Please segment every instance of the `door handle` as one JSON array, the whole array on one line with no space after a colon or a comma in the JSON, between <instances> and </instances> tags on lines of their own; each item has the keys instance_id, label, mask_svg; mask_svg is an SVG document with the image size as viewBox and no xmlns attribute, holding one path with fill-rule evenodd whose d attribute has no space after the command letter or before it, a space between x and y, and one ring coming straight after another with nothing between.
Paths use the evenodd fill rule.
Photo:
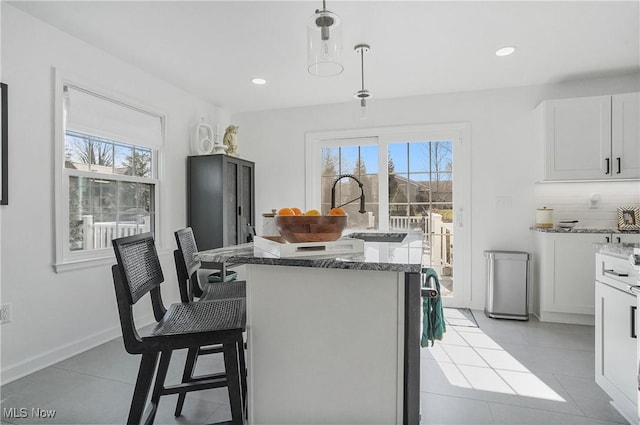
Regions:
<instances>
[{"instance_id":1,"label":"door handle","mask_svg":"<svg viewBox=\"0 0 640 425\"><path fill-rule=\"evenodd\" d=\"M458 227L462 228L463 226L463 209L461 206L459 209L458 207L458 212L456 215L456 220Z\"/></svg>"},{"instance_id":2,"label":"door handle","mask_svg":"<svg viewBox=\"0 0 640 425\"><path fill-rule=\"evenodd\" d=\"M617 241L617 243L621 243L621 237L616 237Z\"/></svg>"},{"instance_id":3,"label":"door handle","mask_svg":"<svg viewBox=\"0 0 640 425\"><path fill-rule=\"evenodd\" d=\"M605 160L606 164L606 169L605 174L609 174L610 172L610 158L606 158Z\"/></svg>"},{"instance_id":4,"label":"door handle","mask_svg":"<svg viewBox=\"0 0 640 425\"><path fill-rule=\"evenodd\" d=\"M619 157L616 158L617 162L617 172L615 173L620 174L621 172L621 158Z\"/></svg>"},{"instance_id":5,"label":"door handle","mask_svg":"<svg viewBox=\"0 0 640 425\"><path fill-rule=\"evenodd\" d=\"M610 237L605 237L606 243L609 243L610 241Z\"/></svg>"},{"instance_id":6,"label":"door handle","mask_svg":"<svg viewBox=\"0 0 640 425\"><path fill-rule=\"evenodd\" d=\"M637 307L635 306L630 306L630 327L631 333L630 337L636 339L637 337L635 326L636 324L636 311Z\"/></svg>"}]
</instances>

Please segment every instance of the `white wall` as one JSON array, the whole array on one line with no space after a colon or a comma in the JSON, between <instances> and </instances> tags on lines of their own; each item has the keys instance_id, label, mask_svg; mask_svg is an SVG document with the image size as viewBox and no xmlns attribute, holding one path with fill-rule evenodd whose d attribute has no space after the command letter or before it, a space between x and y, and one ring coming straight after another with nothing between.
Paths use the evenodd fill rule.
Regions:
<instances>
[{"instance_id":1,"label":"white wall","mask_svg":"<svg viewBox=\"0 0 640 425\"><path fill-rule=\"evenodd\" d=\"M179 300L171 251L175 246L173 231L186 225L186 156L190 154L189 139L193 127L202 115L213 124L224 112L154 77L43 23L2 2L2 81L8 84L10 92L9 107L9 206L2 206L1 237L1 303L11 303L12 322L1 326L1 352L2 384L119 335L120 331L110 266L103 266L56 274L53 270L54 250L54 216L53 67L59 67L98 82L129 99L138 100L140 104L151 105L168 116L164 165L162 211L164 248L162 262L166 281L164 301L175 302ZM143 300L139 317L147 321L151 318L150 302Z\"/></svg>"},{"instance_id":2,"label":"white wall","mask_svg":"<svg viewBox=\"0 0 640 425\"><path fill-rule=\"evenodd\" d=\"M539 128L534 109L544 99L572 97L640 91L640 80L637 73L618 77L568 82L551 85L425 96L385 100L376 100L375 115L367 125L376 127L463 122L471 123L471 189L472 193L471 224L472 230L471 267L472 291L470 308L484 308L484 264L483 250L494 249L533 251L533 237L529 227L534 224L535 210L539 205L534 193L534 183L542 174L542 145L538 138ZM261 213L285 206L305 204L305 168L304 157L306 132L328 131L358 127L353 118L352 103L239 114L231 115L232 122L239 126L239 147L241 156L256 161L256 218L259 223ZM496 208L496 197L511 197L511 209Z\"/></svg>"}]
</instances>

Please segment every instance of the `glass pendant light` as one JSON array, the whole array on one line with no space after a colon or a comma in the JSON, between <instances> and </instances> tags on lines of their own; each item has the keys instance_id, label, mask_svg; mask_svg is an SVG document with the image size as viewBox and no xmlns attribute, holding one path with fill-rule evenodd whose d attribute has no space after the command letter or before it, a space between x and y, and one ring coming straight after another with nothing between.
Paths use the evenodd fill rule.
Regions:
<instances>
[{"instance_id":1,"label":"glass pendant light","mask_svg":"<svg viewBox=\"0 0 640 425\"><path fill-rule=\"evenodd\" d=\"M323 0L323 10L316 10L314 15L308 20L308 70L310 74L325 77L338 75L343 71L342 58L342 29L340 17L326 9L326 2Z\"/></svg>"},{"instance_id":2,"label":"glass pendant light","mask_svg":"<svg viewBox=\"0 0 640 425\"><path fill-rule=\"evenodd\" d=\"M357 114L362 121L368 118L370 106L370 100L373 96L372 93L365 89L364 74L364 53L370 51L370 46L366 44L359 44L354 47L355 51L360 54L361 64L361 89L354 94L354 97L359 100L358 111L360 112Z\"/></svg>"}]
</instances>

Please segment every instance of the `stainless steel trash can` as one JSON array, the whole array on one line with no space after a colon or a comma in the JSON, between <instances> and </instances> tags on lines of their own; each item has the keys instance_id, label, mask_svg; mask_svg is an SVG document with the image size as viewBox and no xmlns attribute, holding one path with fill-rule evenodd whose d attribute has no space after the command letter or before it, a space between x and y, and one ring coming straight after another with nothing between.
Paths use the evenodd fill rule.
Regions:
<instances>
[{"instance_id":1,"label":"stainless steel trash can","mask_svg":"<svg viewBox=\"0 0 640 425\"><path fill-rule=\"evenodd\" d=\"M528 252L512 251L490 251L483 251L486 258L486 290L485 315L491 318L529 320L528 305L529 265L529 256Z\"/></svg>"}]
</instances>

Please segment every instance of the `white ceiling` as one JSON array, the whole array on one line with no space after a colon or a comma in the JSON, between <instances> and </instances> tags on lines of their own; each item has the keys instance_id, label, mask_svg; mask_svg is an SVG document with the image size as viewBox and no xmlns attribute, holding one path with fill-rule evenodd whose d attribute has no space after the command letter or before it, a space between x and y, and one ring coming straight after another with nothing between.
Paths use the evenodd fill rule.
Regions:
<instances>
[{"instance_id":1,"label":"white ceiling","mask_svg":"<svg viewBox=\"0 0 640 425\"><path fill-rule=\"evenodd\" d=\"M231 112L261 110L351 101L360 84L359 56L352 49L358 43L370 43L371 49L365 56L365 85L377 99L549 83L568 80L634 72L640 69L639 1L564 2L406 1L327 1L327 8L340 16L343 22L344 60L345 71L337 77L321 78L307 74L306 22L322 1L294 1L141 1L9 2L14 6L177 86ZM514 55L502 58L495 56L495 49L505 45L516 45L518 49ZM263 86L255 86L249 81L253 77L263 77L269 82Z\"/></svg>"}]
</instances>

